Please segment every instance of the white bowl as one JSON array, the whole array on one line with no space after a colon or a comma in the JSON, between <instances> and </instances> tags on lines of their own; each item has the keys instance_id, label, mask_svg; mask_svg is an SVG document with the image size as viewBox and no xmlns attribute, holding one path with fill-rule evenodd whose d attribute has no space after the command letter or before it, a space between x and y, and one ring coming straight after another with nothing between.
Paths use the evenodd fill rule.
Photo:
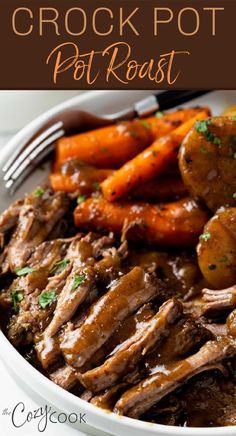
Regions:
<instances>
[{"instance_id":1,"label":"white bowl","mask_svg":"<svg viewBox=\"0 0 236 436\"><path fill-rule=\"evenodd\" d=\"M66 413L77 412L86 413L87 424L78 425L78 429L90 434L102 434L141 436L145 435L170 436L182 435L187 436L223 436L236 435L236 427L212 428L182 428L148 423L109 413L92 405L69 393L59 387L45 377L35 369L17 352L4 335L0 331L0 357L10 371L14 373L21 384L25 384L32 393L37 393L46 403L50 403L58 409ZM114 112L150 93L143 91L91 91L81 96L78 96L58 106L39 117L22 130L5 146L0 158L0 171L8 156L27 138L47 119L62 109L70 107L78 107L101 114ZM236 91L218 91L192 102L188 106L195 104L208 104L216 115L224 109L236 104ZM46 175L39 169L27 181L15 197L19 198L23 193L31 190ZM0 187L1 209L5 209L12 200L6 193L1 180Z\"/></svg>"}]
</instances>

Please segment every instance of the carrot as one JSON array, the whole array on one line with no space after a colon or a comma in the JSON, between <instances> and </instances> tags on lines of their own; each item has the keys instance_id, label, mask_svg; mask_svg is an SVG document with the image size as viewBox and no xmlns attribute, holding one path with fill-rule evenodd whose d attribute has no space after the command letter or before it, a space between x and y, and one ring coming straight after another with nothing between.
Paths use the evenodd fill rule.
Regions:
<instances>
[{"instance_id":1,"label":"carrot","mask_svg":"<svg viewBox=\"0 0 236 436\"><path fill-rule=\"evenodd\" d=\"M102 171L99 177L87 179L83 184L82 179L78 180L72 176L66 175L59 173L53 173L49 176L50 182L52 188L55 192L59 191L63 192L72 193L79 190L79 193L85 195L89 195L93 192L99 190L100 182L111 174L111 170L100 170Z\"/></svg>"},{"instance_id":2,"label":"carrot","mask_svg":"<svg viewBox=\"0 0 236 436\"><path fill-rule=\"evenodd\" d=\"M89 195L93 192L100 190L100 183L112 174L115 171L108 169L99 169L80 161L71 159L60 166L60 172L58 171L52 172L49 177L50 182L53 190L55 191L72 192L79 191L77 192L83 195Z\"/></svg>"},{"instance_id":3,"label":"carrot","mask_svg":"<svg viewBox=\"0 0 236 436\"><path fill-rule=\"evenodd\" d=\"M171 246L193 246L196 244L204 226L208 219L208 213L204 210L193 200L189 198L183 199L177 202L165 204L155 205L139 202L135 203L123 202L117 202L111 203L100 197L96 199L88 199L77 207L74 214L75 222L76 226L81 229L85 229L99 231L103 230L107 232L111 231L119 235L122 231L125 222L128 227L130 224L130 229L127 233L127 238L136 241L142 239L149 243Z\"/></svg>"},{"instance_id":4,"label":"carrot","mask_svg":"<svg viewBox=\"0 0 236 436\"><path fill-rule=\"evenodd\" d=\"M115 171L108 169L98 169L92 166L91 166L79 161L71 160L63 164L60 170L62 172L53 172L49 177L52 188L55 191L61 191L71 193L77 191L81 194L86 195L90 195L91 193L100 189L100 183L110 176Z\"/></svg>"},{"instance_id":5,"label":"carrot","mask_svg":"<svg viewBox=\"0 0 236 436\"><path fill-rule=\"evenodd\" d=\"M132 198L134 198L145 201L164 201L178 199L188 196L188 191L181 178L180 175L165 175L144 184L139 187L133 192L131 194Z\"/></svg>"},{"instance_id":6,"label":"carrot","mask_svg":"<svg viewBox=\"0 0 236 436\"><path fill-rule=\"evenodd\" d=\"M129 192L144 183L157 177L165 172L171 164L176 161L179 147L184 138L196 121L207 118L208 113L204 110L183 124L168 135L158 139L148 148L133 159L128 162L102 183L101 186L102 191L105 198L110 201L123 197Z\"/></svg>"},{"instance_id":7,"label":"carrot","mask_svg":"<svg viewBox=\"0 0 236 436\"><path fill-rule=\"evenodd\" d=\"M161 117L153 117L143 120L135 120L131 122L123 122L119 124L98 129L58 140L56 144L56 168L58 169L61 164L70 158L76 158L89 164L102 168L118 168L138 154L151 144L156 138L167 134L172 131L183 122L197 114L200 110L198 107L193 109L185 109L179 110L166 114Z\"/></svg>"},{"instance_id":8,"label":"carrot","mask_svg":"<svg viewBox=\"0 0 236 436\"><path fill-rule=\"evenodd\" d=\"M148 118L147 121L148 122L153 135L155 139L156 139L169 133L178 127L183 123L190 119L198 114L196 113L202 112L204 109L210 117L211 113L208 107L197 107L195 108L179 109L175 111L169 112L164 114L157 112L156 116Z\"/></svg>"},{"instance_id":9,"label":"carrot","mask_svg":"<svg viewBox=\"0 0 236 436\"><path fill-rule=\"evenodd\" d=\"M144 124L137 120L130 122L125 122L91 131L74 136L60 139L56 144L56 164L57 166L70 158L76 158L100 168L118 168L128 160L132 158L148 146L150 145L153 139L152 133L145 123Z\"/></svg>"}]
</instances>

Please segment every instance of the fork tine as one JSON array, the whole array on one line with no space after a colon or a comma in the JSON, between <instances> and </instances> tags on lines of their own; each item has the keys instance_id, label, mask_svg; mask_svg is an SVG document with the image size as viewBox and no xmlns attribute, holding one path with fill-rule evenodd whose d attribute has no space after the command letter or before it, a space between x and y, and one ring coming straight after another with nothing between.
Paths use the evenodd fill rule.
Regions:
<instances>
[{"instance_id":1,"label":"fork tine","mask_svg":"<svg viewBox=\"0 0 236 436\"><path fill-rule=\"evenodd\" d=\"M7 182L6 183L5 187L7 190L10 196L12 196L15 192L21 185L24 181L31 173L35 168L37 164L41 164L40 163L43 159L45 157L51 152L55 149L53 144L47 148L42 154L39 159L35 159L33 163L35 165L30 165L27 167L25 169L21 174L19 178L15 180L11 179Z\"/></svg>"},{"instance_id":2,"label":"fork tine","mask_svg":"<svg viewBox=\"0 0 236 436\"><path fill-rule=\"evenodd\" d=\"M43 158L47 156L50 152L54 150L54 142L58 139L64 135L64 130L60 130L53 135L52 135L43 142L35 149L32 152L20 165L14 173L11 178L7 179L5 186L8 191L10 191L10 195L13 195L17 187L21 185L27 175L29 175L34 168L41 162Z\"/></svg>"},{"instance_id":3,"label":"fork tine","mask_svg":"<svg viewBox=\"0 0 236 436\"><path fill-rule=\"evenodd\" d=\"M37 157L41 157L40 155L45 151L43 150L47 150L47 147L52 144L58 139L64 135L64 130L61 130L52 135L43 142L35 149L34 149L28 157L19 165L14 173L11 178L15 180L18 178L28 165L30 165Z\"/></svg>"},{"instance_id":4,"label":"fork tine","mask_svg":"<svg viewBox=\"0 0 236 436\"><path fill-rule=\"evenodd\" d=\"M12 155L13 156L8 160L3 169L3 172L7 173L5 174L3 179L6 181L10 179L19 166L34 150L36 148L46 139L52 135L58 130L62 128L63 124L62 122L58 122L51 126L35 139L22 151L24 152L18 151Z\"/></svg>"}]
</instances>

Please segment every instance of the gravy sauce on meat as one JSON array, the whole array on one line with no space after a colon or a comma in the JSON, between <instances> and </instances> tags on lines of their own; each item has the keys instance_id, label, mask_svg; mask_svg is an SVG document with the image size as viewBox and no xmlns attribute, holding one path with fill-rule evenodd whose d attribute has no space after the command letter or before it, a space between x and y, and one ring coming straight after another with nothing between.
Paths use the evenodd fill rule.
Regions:
<instances>
[{"instance_id":1,"label":"gravy sauce on meat","mask_svg":"<svg viewBox=\"0 0 236 436\"><path fill-rule=\"evenodd\" d=\"M11 205L0 216L0 321L3 332L19 352L33 365L54 383L96 406L117 414L154 423L179 426L204 427L236 425L236 399L235 370L236 346L236 282L235 278L236 228L236 118L209 118L210 112L208 108L183 109L118 126L103 128L62 139L56 144L57 154L50 178L51 186L39 187ZM107 185L115 187L110 199L107 193Z\"/></svg>"}]
</instances>

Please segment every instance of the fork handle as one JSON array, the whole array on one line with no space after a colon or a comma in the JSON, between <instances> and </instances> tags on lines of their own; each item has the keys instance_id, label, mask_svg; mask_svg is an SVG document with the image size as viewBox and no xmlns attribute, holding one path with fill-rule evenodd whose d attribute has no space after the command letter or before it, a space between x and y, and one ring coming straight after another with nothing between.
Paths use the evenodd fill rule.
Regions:
<instances>
[{"instance_id":1,"label":"fork handle","mask_svg":"<svg viewBox=\"0 0 236 436\"><path fill-rule=\"evenodd\" d=\"M189 91L165 91L157 94L153 94L141 100L133 105L133 107L124 109L118 113L107 115L101 118L78 109L66 110L53 117L47 122L31 137L27 141L22 148L22 152L34 140L46 130L55 124L65 135L69 136L78 133L78 121L79 119L80 130L86 130L92 126L96 128L102 127L122 120L131 120L136 117L142 118L146 116L150 115L156 111L160 111L167 110L210 92L201 90L197 91L187 90ZM17 156L12 156L12 161L13 163ZM9 168L5 168L5 171Z\"/></svg>"},{"instance_id":2,"label":"fork handle","mask_svg":"<svg viewBox=\"0 0 236 436\"><path fill-rule=\"evenodd\" d=\"M147 116L156 111L162 111L170 109L180 105L189 101L195 98L197 98L211 91L206 90L202 90L196 91L192 90L180 91L170 91L165 91L155 95L151 95L135 104L134 107L135 115L139 117L143 117Z\"/></svg>"},{"instance_id":3,"label":"fork handle","mask_svg":"<svg viewBox=\"0 0 236 436\"><path fill-rule=\"evenodd\" d=\"M131 120L136 117L143 118L152 114L156 111L162 111L173 108L187 102L199 97L211 91L203 90L198 91L190 90L186 91L165 91L157 94L153 94L141 100L133 105L133 107L126 108L117 113L106 115L102 118L97 118L93 115L90 116L87 112L79 111L80 119L80 125L85 130L92 125L93 128L100 127L124 120ZM66 135L71 135L78 132L78 112L75 108L75 110L63 113L63 128Z\"/></svg>"}]
</instances>

